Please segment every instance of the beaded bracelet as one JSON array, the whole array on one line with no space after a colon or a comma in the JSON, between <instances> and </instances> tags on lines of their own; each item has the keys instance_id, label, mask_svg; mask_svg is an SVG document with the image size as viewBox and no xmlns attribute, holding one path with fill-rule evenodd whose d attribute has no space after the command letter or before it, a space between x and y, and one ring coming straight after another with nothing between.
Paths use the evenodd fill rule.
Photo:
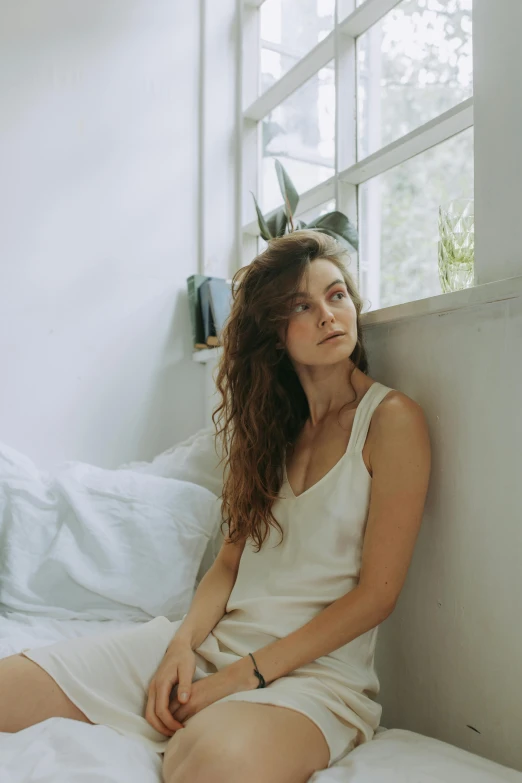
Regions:
<instances>
[{"instance_id":1,"label":"beaded bracelet","mask_svg":"<svg viewBox=\"0 0 522 783\"><path fill-rule=\"evenodd\" d=\"M266 687L265 679L264 679L262 674L261 674L257 668L257 665L253 656L250 652L249 654L254 662L255 667L254 672L259 680L259 684L256 689Z\"/></svg>"}]
</instances>

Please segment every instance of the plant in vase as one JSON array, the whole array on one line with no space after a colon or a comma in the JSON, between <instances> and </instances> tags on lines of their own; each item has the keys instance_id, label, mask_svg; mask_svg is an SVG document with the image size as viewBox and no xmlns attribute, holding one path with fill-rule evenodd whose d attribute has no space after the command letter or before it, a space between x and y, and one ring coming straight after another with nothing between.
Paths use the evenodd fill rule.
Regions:
<instances>
[{"instance_id":1,"label":"plant in vase","mask_svg":"<svg viewBox=\"0 0 522 783\"><path fill-rule=\"evenodd\" d=\"M438 264L439 278L443 292L454 291L474 286L474 222L473 199L456 199L448 203L447 207L439 207L439 229L440 239L438 243Z\"/></svg>"}]
</instances>

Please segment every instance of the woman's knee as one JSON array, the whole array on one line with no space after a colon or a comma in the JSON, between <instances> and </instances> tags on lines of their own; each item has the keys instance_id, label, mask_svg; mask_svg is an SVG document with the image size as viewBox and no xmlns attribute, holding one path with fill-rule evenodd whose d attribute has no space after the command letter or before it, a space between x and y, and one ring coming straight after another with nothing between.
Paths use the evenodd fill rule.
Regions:
<instances>
[{"instance_id":1,"label":"woman's knee","mask_svg":"<svg viewBox=\"0 0 522 783\"><path fill-rule=\"evenodd\" d=\"M164 783L175 783L183 779L188 780L188 777L180 777L184 772L187 766L188 761L195 743L195 738L187 728L178 729L170 739L164 753L162 770Z\"/></svg>"},{"instance_id":2,"label":"woman's knee","mask_svg":"<svg viewBox=\"0 0 522 783\"><path fill-rule=\"evenodd\" d=\"M253 771L244 746L235 741L234 737L228 737L225 743L220 737L210 735L206 737L189 738L187 731L186 742L181 740L168 746L165 755L163 766L163 775L164 783L207 783L211 780L215 783L233 783L237 780L251 780ZM183 735L185 728L176 733Z\"/></svg>"}]
</instances>

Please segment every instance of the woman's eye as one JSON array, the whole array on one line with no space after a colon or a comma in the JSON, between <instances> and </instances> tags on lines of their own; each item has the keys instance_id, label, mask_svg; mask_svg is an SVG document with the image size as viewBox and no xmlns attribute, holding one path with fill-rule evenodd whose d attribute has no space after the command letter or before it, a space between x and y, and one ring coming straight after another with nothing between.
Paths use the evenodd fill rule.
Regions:
<instances>
[{"instance_id":1,"label":"woman's eye","mask_svg":"<svg viewBox=\"0 0 522 783\"><path fill-rule=\"evenodd\" d=\"M294 309L294 312L300 312L297 308L304 307L308 307L308 303L301 303L297 305L296 305ZM332 300L335 296L340 295L342 298L346 298L346 294L342 291L339 291L334 294L333 293Z\"/></svg>"}]
</instances>

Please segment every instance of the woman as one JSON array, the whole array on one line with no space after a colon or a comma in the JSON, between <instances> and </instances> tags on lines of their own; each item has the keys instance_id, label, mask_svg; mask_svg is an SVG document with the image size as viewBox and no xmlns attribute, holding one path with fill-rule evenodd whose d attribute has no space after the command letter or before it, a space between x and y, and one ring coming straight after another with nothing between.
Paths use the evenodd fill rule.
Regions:
<instances>
[{"instance_id":1,"label":"woman","mask_svg":"<svg viewBox=\"0 0 522 783\"><path fill-rule=\"evenodd\" d=\"M225 464L222 500L223 523L229 529L217 558L198 586L188 613L175 623L162 616L134 628L63 641L0 660L0 703L15 705L3 719L2 731L15 731L55 715L103 724L140 739L163 755L163 773L166 783L186 781L306 781L315 771L328 768L355 746L372 738L382 713L375 698L380 686L372 664L378 626L393 610L405 580L422 517L430 470L430 437L421 407L409 397L370 378L360 325L361 300L343 260L344 251L334 239L316 230L299 230L269 242L266 250L234 275L232 311L223 332L223 352L216 380L222 402L212 415Z\"/></svg>"}]
</instances>

